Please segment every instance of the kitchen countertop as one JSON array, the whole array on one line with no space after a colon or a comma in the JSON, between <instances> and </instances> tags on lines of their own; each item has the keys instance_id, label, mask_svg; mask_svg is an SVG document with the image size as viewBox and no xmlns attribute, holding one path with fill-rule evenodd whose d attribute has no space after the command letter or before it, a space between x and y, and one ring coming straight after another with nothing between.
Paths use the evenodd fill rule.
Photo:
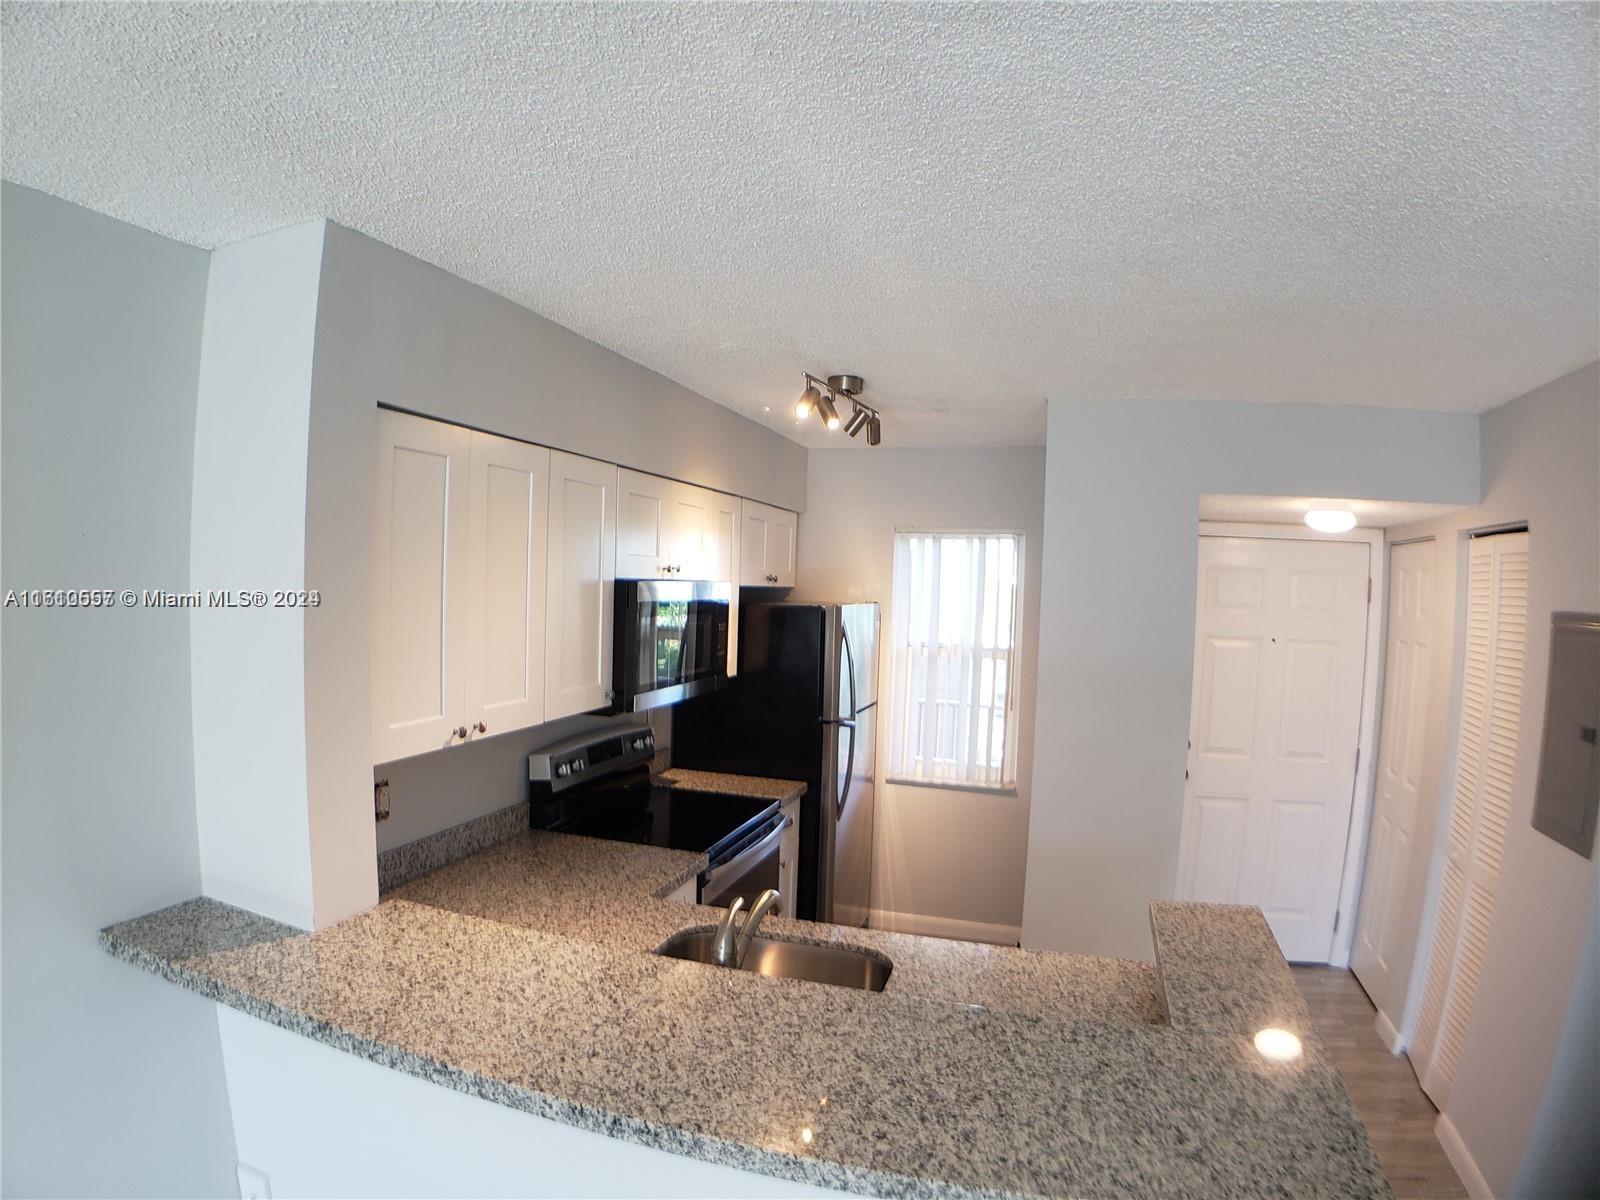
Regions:
<instances>
[{"instance_id":1,"label":"kitchen countertop","mask_svg":"<svg viewBox=\"0 0 1600 1200\"><path fill-rule=\"evenodd\" d=\"M653 775L654 782L676 790L681 790L749 797L786 804L800 797L806 789L806 783L799 781L758 777L674 767Z\"/></svg>"},{"instance_id":2,"label":"kitchen countertop","mask_svg":"<svg viewBox=\"0 0 1600 1200\"><path fill-rule=\"evenodd\" d=\"M372 910L312 935L203 897L102 931L109 952L254 1016L397 1070L547 1118L712 1162L846 1190L897 1196L1390 1196L1363 1129L1313 1030L1259 911L1223 906L1153 904L1152 923L1160 966L981 946L773 918L770 933L877 948L896 963L886 991L876 994L671 960L647 953L675 930L712 923L719 911L659 899L704 865L696 854L531 831L399 888ZM1266 1018L1303 1036L1306 1053L1295 1063L1268 1063L1251 1045L1252 1022Z\"/></svg>"}]
</instances>

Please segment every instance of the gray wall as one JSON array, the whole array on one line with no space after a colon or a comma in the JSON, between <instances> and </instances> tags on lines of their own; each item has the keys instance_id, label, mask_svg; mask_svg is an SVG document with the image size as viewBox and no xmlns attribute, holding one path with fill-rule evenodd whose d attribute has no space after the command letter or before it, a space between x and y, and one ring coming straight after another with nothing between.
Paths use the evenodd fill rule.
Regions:
<instances>
[{"instance_id":1,"label":"gray wall","mask_svg":"<svg viewBox=\"0 0 1600 1200\"><path fill-rule=\"evenodd\" d=\"M367 406L381 403L798 510L805 506L806 452L800 445L502 297L356 232L330 223L318 315L317 389L336 386L357 394Z\"/></svg>"},{"instance_id":2,"label":"gray wall","mask_svg":"<svg viewBox=\"0 0 1600 1200\"><path fill-rule=\"evenodd\" d=\"M1391 541L1430 535L1436 539L1435 646L1448 648L1454 662L1447 702L1447 748L1438 760L1425 764L1423 779L1437 807L1435 830L1444 830L1461 702L1460 626L1466 531L1526 522L1530 533L1528 635L1511 816L1493 922L1463 1055L1444 1110L1496 1195L1507 1195L1516 1179L1545 1090L1571 997L1597 985L1578 975L1600 863L1583 858L1530 828L1544 720L1552 611L1600 611L1600 363L1594 363L1482 415L1482 503L1441 518L1389 530ZM1430 897L1436 888L1440 843L1436 835L1431 845L1416 844L1410 874L1430 879ZM1413 1006L1429 940L1424 931L1410 965Z\"/></svg>"},{"instance_id":3,"label":"gray wall","mask_svg":"<svg viewBox=\"0 0 1600 1200\"><path fill-rule=\"evenodd\" d=\"M1147 901L1171 895L1175 880L1191 694L1199 496L1205 492L1474 503L1479 497L1478 419L1471 415L1371 409L1267 406L1195 401L1051 403L1048 413L1042 615L1023 941L1029 947L1150 958Z\"/></svg>"},{"instance_id":4,"label":"gray wall","mask_svg":"<svg viewBox=\"0 0 1600 1200\"><path fill-rule=\"evenodd\" d=\"M94 939L100 926L197 895L200 885L193 791L186 611L7 609L3 615L3 818L3 1189L6 1195L236 1195L232 1133L213 1005L101 953ZM185 588L188 577L191 456L207 254L27 189L3 185L3 246L3 587Z\"/></svg>"}]
</instances>

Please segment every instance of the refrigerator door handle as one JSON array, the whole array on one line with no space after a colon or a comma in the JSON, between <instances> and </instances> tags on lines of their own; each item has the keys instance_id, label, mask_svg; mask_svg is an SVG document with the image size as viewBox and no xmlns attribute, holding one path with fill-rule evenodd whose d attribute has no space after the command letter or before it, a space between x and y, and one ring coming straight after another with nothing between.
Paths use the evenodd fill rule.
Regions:
<instances>
[{"instance_id":1,"label":"refrigerator door handle","mask_svg":"<svg viewBox=\"0 0 1600 1200\"><path fill-rule=\"evenodd\" d=\"M842 814L847 802L853 780L853 772L856 747L856 724L854 720L842 723L848 727L850 743L844 782L837 799L837 814Z\"/></svg>"},{"instance_id":2,"label":"refrigerator door handle","mask_svg":"<svg viewBox=\"0 0 1600 1200\"><path fill-rule=\"evenodd\" d=\"M848 718L819 718L819 724L830 725L850 729L854 729L856 725L856 721Z\"/></svg>"}]
</instances>

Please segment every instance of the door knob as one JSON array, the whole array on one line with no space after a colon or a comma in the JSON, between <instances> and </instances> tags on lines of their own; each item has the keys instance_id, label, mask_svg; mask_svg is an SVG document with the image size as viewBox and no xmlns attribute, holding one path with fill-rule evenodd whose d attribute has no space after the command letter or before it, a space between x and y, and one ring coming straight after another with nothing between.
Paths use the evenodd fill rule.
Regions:
<instances>
[{"instance_id":1,"label":"door knob","mask_svg":"<svg viewBox=\"0 0 1600 1200\"><path fill-rule=\"evenodd\" d=\"M481 720L476 723L475 730L479 733L487 733L487 725Z\"/></svg>"},{"instance_id":2,"label":"door knob","mask_svg":"<svg viewBox=\"0 0 1600 1200\"><path fill-rule=\"evenodd\" d=\"M464 725L457 728L453 733L453 737L460 739L465 739L469 732L467 727Z\"/></svg>"}]
</instances>

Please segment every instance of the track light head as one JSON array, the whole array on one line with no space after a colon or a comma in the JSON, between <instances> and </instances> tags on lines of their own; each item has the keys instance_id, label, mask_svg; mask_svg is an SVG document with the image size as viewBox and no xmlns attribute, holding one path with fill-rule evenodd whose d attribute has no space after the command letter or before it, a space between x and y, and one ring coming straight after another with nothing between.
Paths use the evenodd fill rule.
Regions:
<instances>
[{"instance_id":1,"label":"track light head","mask_svg":"<svg viewBox=\"0 0 1600 1200\"><path fill-rule=\"evenodd\" d=\"M836 408L830 395L826 393L820 393L817 402L817 408L825 426L830 432L840 429L841 422Z\"/></svg>"},{"instance_id":2,"label":"track light head","mask_svg":"<svg viewBox=\"0 0 1600 1200\"><path fill-rule=\"evenodd\" d=\"M852 438L856 437L867 424L871 415L869 411L857 404L846 422L844 428L846 433Z\"/></svg>"},{"instance_id":3,"label":"track light head","mask_svg":"<svg viewBox=\"0 0 1600 1200\"><path fill-rule=\"evenodd\" d=\"M877 447L881 441L881 423L879 417L875 414L868 419L866 426L867 443L869 447Z\"/></svg>"},{"instance_id":4,"label":"track light head","mask_svg":"<svg viewBox=\"0 0 1600 1200\"><path fill-rule=\"evenodd\" d=\"M799 420L806 420L817 407L822 397L818 389L809 382L805 390L794 406L794 415Z\"/></svg>"}]
</instances>

